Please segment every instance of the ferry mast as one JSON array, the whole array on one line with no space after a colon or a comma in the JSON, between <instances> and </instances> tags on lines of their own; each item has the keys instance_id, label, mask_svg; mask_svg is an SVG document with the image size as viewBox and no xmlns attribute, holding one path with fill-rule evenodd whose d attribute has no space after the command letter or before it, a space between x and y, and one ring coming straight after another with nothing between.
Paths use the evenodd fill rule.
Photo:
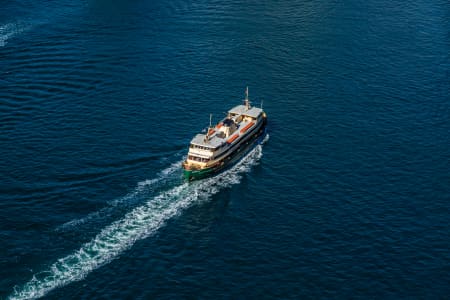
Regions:
<instances>
[{"instance_id":1,"label":"ferry mast","mask_svg":"<svg viewBox=\"0 0 450 300\"><path fill-rule=\"evenodd\" d=\"M244 104L246 108L246 110L249 110L250 108L249 94L248 89L248 85L246 88L245 97Z\"/></svg>"}]
</instances>

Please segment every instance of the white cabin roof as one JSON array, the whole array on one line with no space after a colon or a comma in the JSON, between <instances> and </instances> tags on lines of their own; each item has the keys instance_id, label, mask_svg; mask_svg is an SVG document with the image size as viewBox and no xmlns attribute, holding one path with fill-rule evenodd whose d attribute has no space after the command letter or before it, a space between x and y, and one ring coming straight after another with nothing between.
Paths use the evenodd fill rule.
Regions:
<instances>
[{"instance_id":1,"label":"white cabin roof","mask_svg":"<svg viewBox=\"0 0 450 300\"><path fill-rule=\"evenodd\" d=\"M240 115L244 115L249 116L256 119L263 110L261 108L253 107L247 110L246 106L244 105L239 105L235 107L228 111L228 113Z\"/></svg>"},{"instance_id":2,"label":"white cabin roof","mask_svg":"<svg viewBox=\"0 0 450 300\"><path fill-rule=\"evenodd\" d=\"M198 134L192 139L191 144L197 145L210 148L214 148L213 149L219 146L224 143L225 143L226 139L221 139L217 137L214 137L210 139L207 141L205 141L206 134Z\"/></svg>"},{"instance_id":3,"label":"white cabin roof","mask_svg":"<svg viewBox=\"0 0 450 300\"><path fill-rule=\"evenodd\" d=\"M202 147L208 148L212 150L226 143L226 142L229 137L220 137L215 134L219 131L218 127L211 128L215 132L206 140L206 134L201 133L196 135L191 141L191 144ZM264 111L260 108L252 107L249 109L244 105L239 105L228 111L229 114L238 115L248 116L257 120L258 116ZM245 120L241 121L237 124L236 132L240 135L238 131L250 123L250 120ZM222 124L228 119L226 118L222 120ZM232 118L235 119L235 117Z\"/></svg>"}]
</instances>

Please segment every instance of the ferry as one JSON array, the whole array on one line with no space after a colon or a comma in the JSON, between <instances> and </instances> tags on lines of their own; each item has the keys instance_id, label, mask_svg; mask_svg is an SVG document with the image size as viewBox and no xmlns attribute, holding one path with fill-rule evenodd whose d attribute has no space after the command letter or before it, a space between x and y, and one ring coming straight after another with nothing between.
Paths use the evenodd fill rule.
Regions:
<instances>
[{"instance_id":1,"label":"ferry","mask_svg":"<svg viewBox=\"0 0 450 300\"><path fill-rule=\"evenodd\" d=\"M260 108L251 106L248 95L248 86L245 93L245 99L243 104L236 106L229 110L226 116L219 122L216 125L212 126L210 114L210 125L204 133L199 133L191 140L186 160L182 164L184 176L187 180L192 180L204 178L218 173L234 164L257 144L261 143L265 135L266 131L267 117L261 106Z\"/></svg>"}]
</instances>

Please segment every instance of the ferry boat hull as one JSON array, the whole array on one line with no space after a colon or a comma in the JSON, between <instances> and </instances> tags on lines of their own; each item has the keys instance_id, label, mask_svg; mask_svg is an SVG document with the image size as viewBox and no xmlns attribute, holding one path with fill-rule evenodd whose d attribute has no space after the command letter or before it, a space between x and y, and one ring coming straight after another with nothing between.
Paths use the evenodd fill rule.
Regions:
<instances>
[{"instance_id":1,"label":"ferry boat hull","mask_svg":"<svg viewBox=\"0 0 450 300\"><path fill-rule=\"evenodd\" d=\"M214 166L207 168L195 170L191 170L184 168L183 173L184 178L189 181L201 179L215 175L231 167L232 166L258 145L262 143L267 133L266 125L268 121L264 121L264 123L254 136L247 141L243 142L240 147L228 156L224 158L222 162Z\"/></svg>"},{"instance_id":2,"label":"ferry boat hull","mask_svg":"<svg viewBox=\"0 0 450 300\"><path fill-rule=\"evenodd\" d=\"M214 175L230 167L238 161L255 146L262 141L266 133L267 117L261 106L260 108L251 106L248 97L248 87L243 105L238 105L232 108L228 111L227 116L214 126L212 126L210 115L210 125L204 132L194 136L190 143L188 154L185 161L182 164L184 177L188 180L200 179Z\"/></svg>"}]
</instances>

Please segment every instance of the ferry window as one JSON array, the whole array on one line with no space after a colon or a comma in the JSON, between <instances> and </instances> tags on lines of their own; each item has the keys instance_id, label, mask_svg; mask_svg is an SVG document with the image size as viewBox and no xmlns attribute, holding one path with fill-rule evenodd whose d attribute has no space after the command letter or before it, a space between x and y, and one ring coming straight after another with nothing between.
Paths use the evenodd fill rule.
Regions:
<instances>
[{"instance_id":1,"label":"ferry window","mask_svg":"<svg viewBox=\"0 0 450 300\"><path fill-rule=\"evenodd\" d=\"M191 155L189 155L188 158L189 160L193 160L199 162L207 162L211 160L208 158L203 158Z\"/></svg>"}]
</instances>

